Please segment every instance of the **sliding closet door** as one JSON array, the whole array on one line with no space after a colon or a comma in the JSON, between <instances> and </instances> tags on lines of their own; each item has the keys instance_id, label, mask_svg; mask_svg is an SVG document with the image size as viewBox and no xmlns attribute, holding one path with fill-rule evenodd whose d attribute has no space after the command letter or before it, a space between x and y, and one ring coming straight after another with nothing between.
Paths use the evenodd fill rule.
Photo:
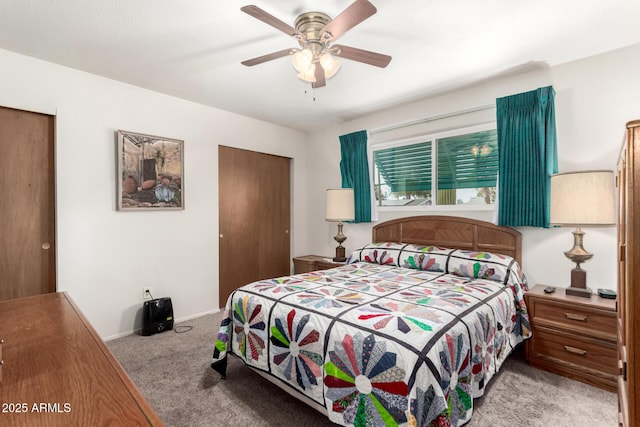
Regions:
<instances>
[{"instance_id":1,"label":"sliding closet door","mask_svg":"<svg viewBox=\"0 0 640 427\"><path fill-rule=\"evenodd\" d=\"M46 293L55 292L55 239L54 142L54 116L7 108L0 107L0 232L0 300L4 300Z\"/></svg>"},{"instance_id":2,"label":"sliding closet door","mask_svg":"<svg viewBox=\"0 0 640 427\"><path fill-rule=\"evenodd\" d=\"M290 274L290 159L288 158L228 147L219 146L219 296L219 305L224 308L228 296L238 287L257 280Z\"/></svg>"}]
</instances>

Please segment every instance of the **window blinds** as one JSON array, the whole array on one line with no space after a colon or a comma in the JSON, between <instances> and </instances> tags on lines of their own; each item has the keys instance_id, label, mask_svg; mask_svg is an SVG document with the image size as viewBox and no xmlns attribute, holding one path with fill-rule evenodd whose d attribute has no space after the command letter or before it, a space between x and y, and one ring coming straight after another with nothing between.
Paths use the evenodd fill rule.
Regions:
<instances>
[{"instance_id":1,"label":"window blinds","mask_svg":"<svg viewBox=\"0 0 640 427\"><path fill-rule=\"evenodd\" d=\"M486 187L495 187L498 164L497 135L496 129L444 138L437 140L437 189L479 188ZM374 154L374 161L385 183L390 186L392 192L432 191L433 157L432 141L427 141L419 143L376 150Z\"/></svg>"},{"instance_id":2,"label":"window blinds","mask_svg":"<svg viewBox=\"0 0 640 427\"><path fill-rule=\"evenodd\" d=\"M496 129L468 134L445 138L438 140L438 189L478 188L487 187L495 187L498 168L497 134Z\"/></svg>"},{"instance_id":3,"label":"window blinds","mask_svg":"<svg viewBox=\"0 0 640 427\"><path fill-rule=\"evenodd\" d=\"M390 186L392 192L426 191L431 190L432 162L432 142L422 142L420 143L378 150L374 152L374 160L379 172L382 176L386 184Z\"/></svg>"}]
</instances>

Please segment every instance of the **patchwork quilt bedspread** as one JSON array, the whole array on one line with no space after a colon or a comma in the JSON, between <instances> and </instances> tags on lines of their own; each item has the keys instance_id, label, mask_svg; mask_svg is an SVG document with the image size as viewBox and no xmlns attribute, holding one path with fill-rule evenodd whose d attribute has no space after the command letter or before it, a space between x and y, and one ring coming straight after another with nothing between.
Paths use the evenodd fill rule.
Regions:
<instances>
[{"instance_id":1,"label":"patchwork quilt bedspread","mask_svg":"<svg viewBox=\"0 0 640 427\"><path fill-rule=\"evenodd\" d=\"M462 425L471 418L474 398L482 395L488 382L499 369L514 346L531 334L523 295L527 288L526 279L513 259L502 255L393 243L370 244L352 254L347 264L333 269L259 281L240 288L229 297L215 345L212 366L224 376L228 354L233 353L248 365L273 377L281 387L305 396L325 408L328 419L340 425L371 426L423 426Z\"/></svg>"}]
</instances>

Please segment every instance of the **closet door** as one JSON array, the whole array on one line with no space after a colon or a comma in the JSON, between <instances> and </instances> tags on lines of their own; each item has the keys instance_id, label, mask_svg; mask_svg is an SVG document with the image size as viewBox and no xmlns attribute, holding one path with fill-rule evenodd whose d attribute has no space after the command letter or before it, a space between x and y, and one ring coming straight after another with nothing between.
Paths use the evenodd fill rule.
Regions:
<instances>
[{"instance_id":1,"label":"closet door","mask_svg":"<svg viewBox=\"0 0 640 427\"><path fill-rule=\"evenodd\" d=\"M54 221L55 205L54 178L54 116L1 107L0 108L0 300L5 300L34 295L55 292L55 236Z\"/></svg>"},{"instance_id":2,"label":"closet door","mask_svg":"<svg viewBox=\"0 0 640 427\"><path fill-rule=\"evenodd\" d=\"M281 276L290 274L290 158L222 146L219 146L219 305L224 308L228 296L239 287L257 280Z\"/></svg>"}]
</instances>

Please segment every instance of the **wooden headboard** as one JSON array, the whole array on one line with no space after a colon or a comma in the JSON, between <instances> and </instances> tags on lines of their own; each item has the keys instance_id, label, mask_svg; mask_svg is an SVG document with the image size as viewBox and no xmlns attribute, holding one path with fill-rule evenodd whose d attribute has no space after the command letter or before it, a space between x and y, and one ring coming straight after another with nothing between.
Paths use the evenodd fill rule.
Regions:
<instances>
[{"instance_id":1,"label":"wooden headboard","mask_svg":"<svg viewBox=\"0 0 640 427\"><path fill-rule=\"evenodd\" d=\"M520 232L507 227L497 226L489 222L459 217L445 216L412 216L414 217L399 218L381 223L373 227L372 234L373 242L393 242L410 243L497 253L513 257L522 267L521 238Z\"/></svg>"}]
</instances>

